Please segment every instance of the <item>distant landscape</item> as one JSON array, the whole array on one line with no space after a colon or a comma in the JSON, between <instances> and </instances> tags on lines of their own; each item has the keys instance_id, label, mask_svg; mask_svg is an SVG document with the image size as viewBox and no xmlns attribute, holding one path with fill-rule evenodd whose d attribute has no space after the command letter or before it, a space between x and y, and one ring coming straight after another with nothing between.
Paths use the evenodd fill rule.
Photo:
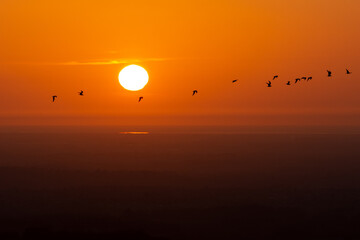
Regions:
<instances>
[{"instance_id":1,"label":"distant landscape","mask_svg":"<svg viewBox=\"0 0 360 240\"><path fill-rule=\"evenodd\" d=\"M0 239L64 239L70 237L80 239L236 239L335 239L360 236L357 221L360 215L359 201L360 197L360 166L357 161L360 157L360 138L358 134L321 133L317 134L299 133L290 134L225 133L212 134L200 129L197 134L183 133L156 133L145 135L118 135L118 128L72 130L68 128L27 128L2 131L0 139Z\"/></svg>"}]
</instances>

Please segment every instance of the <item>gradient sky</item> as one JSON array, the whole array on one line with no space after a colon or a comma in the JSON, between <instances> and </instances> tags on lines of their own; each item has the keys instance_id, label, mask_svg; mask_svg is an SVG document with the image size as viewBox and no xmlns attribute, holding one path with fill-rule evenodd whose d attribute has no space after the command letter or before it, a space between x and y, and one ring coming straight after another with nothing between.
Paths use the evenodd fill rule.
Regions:
<instances>
[{"instance_id":1,"label":"gradient sky","mask_svg":"<svg viewBox=\"0 0 360 240\"><path fill-rule=\"evenodd\" d=\"M194 0L173 1L157 0L150 1L88 0L26 0L1 0L0 5L0 124L61 125L82 124L149 125L265 125L360 124L360 67L360 29L360 1L356 0ZM128 92L120 86L117 79L119 71L125 66L134 63L147 69L150 77L148 86L138 92ZM303 76L313 76L313 81L293 86L286 86L285 82ZM280 75L271 88L267 88L265 83L276 74ZM326 69L333 70L334 77L330 79L326 77ZM81 98L76 95L81 88L86 96ZM345 76L346 67L353 71L353 75ZM192 89L198 89L199 95L191 97ZM58 94L58 101L51 103L51 97ZM239 84L235 86L230 81L239 78ZM136 99L144 95L144 100L139 104Z\"/></svg>"}]
</instances>

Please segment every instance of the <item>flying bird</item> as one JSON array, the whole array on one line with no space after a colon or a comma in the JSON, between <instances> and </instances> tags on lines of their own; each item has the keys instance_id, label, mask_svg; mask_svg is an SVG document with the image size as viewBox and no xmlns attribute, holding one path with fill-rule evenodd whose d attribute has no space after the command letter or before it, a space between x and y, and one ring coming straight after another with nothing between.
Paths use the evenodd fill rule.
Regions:
<instances>
[{"instance_id":1,"label":"flying bird","mask_svg":"<svg viewBox=\"0 0 360 240\"><path fill-rule=\"evenodd\" d=\"M273 87L271 85L271 81L269 81L265 84L267 84L267 87Z\"/></svg>"},{"instance_id":2,"label":"flying bird","mask_svg":"<svg viewBox=\"0 0 360 240\"><path fill-rule=\"evenodd\" d=\"M308 77L307 80L307 81L312 80L312 77Z\"/></svg>"},{"instance_id":3,"label":"flying bird","mask_svg":"<svg viewBox=\"0 0 360 240\"><path fill-rule=\"evenodd\" d=\"M196 90L194 90L192 96L193 96L199 92Z\"/></svg>"},{"instance_id":4,"label":"flying bird","mask_svg":"<svg viewBox=\"0 0 360 240\"><path fill-rule=\"evenodd\" d=\"M83 90L79 91L81 92L78 92L80 96L83 96Z\"/></svg>"},{"instance_id":5,"label":"flying bird","mask_svg":"<svg viewBox=\"0 0 360 240\"><path fill-rule=\"evenodd\" d=\"M328 77L331 77L332 76L332 72L328 70L327 69Z\"/></svg>"},{"instance_id":6,"label":"flying bird","mask_svg":"<svg viewBox=\"0 0 360 240\"><path fill-rule=\"evenodd\" d=\"M290 81L289 81L285 84L287 85L291 85Z\"/></svg>"},{"instance_id":7,"label":"flying bird","mask_svg":"<svg viewBox=\"0 0 360 240\"><path fill-rule=\"evenodd\" d=\"M52 95L52 102L54 102L57 97L55 94L53 97Z\"/></svg>"},{"instance_id":8,"label":"flying bird","mask_svg":"<svg viewBox=\"0 0 360 240\"><path fill-rule=\"evenodd\" d=\"M238 79L236 79L231 82L234 83L238 81Z\"/></svg>"},{"instance_id":9,"label":"flying bird","mask_svg":"<svg viewBox=\"0 0 360 240\"><path fill-rule=\"evenodd\" d=\"M273 81L274 80L280 76L276 75L273 77Z\"/></svg>"},{"instance_id":10,"label":"flying bird","mask_svg":"<svg viewBox=\"0 0 360 240\"><path fill-rule=\"evenodd\" d=\"M305 77L300 78L303 80L307 80L307 78Z\"/></svg>"},{"instance_id":11,"label":"flying bird","mask_svg":"<svg viewBox=\"0 0 360 240\"><path fill-rule=\"evenodd\" d=\"M347 68L346 70L346 74L351 74L353 72L350 72Z\"/></svg>"},{"instance_id":12,"label":"flying bird","mask_svg":"<svg viewBox=\"0 0 360 240\"><path fill-rule=\"evenodd\" d=\"M138 102L139 102L143 99L142 95L141 98L140 96Z\"/></svg>"},{"instance_id":13,"label":"flying bird","mask_svg":"<svg viewBox=\"0 0 360 240\"><path fill-rule=\"evenodd\" d=\"M295 78L295 83L296 83L302 79L298 78L296 80Z\"/></svg>"}]
</instances>

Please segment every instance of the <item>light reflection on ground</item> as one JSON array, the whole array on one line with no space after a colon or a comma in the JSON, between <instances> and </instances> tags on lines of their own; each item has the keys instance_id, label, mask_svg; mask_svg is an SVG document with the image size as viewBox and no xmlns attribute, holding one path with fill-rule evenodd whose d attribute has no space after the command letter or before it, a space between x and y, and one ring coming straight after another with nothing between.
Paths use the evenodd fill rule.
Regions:
<instances>
[{"instance_id":1,"label":"light reflection on ground","mask_svg":"<svg viewBox=\"0 0 360 240\"><path fill-rule=\"evenodd\" d=\"M123 134L136 135L146 135L150 133L148 132L119 132L119 134Z\"/></svg>"}]
</instances>

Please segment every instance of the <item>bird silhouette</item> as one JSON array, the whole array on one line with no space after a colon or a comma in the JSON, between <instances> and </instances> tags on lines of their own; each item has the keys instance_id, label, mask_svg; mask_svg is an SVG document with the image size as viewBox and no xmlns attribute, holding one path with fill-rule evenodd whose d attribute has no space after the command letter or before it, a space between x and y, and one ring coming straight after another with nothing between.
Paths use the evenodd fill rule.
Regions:
<instances>
[{"instance_id":1,"label":"bird silhouette","mask_svg":"<svg viewBox=\"0 0 360 240\"><path fill-rule=\"evenodd\" d=\"M307 81L312 80L312 77L308 77L307 80Z\"/></svg>"},{"instance_id":2,"label":"bird silhouette","mask_svg":"<svg viewBox=\"0 0 360 240\"><path fill-rule=\"evenodd\" d=\"M301 80L300 78L296 78L295 80L295 84L296 83Z\"/></svg>"},{"instance_id":3,"label":"bird silhouette","mask_svg":"<svg viewBox=\"0 0 360 240\"><path fill-rule=\"evenodd\" d=\"M234 83L238 81L238 79L236 79L231 82Z\"/></svg>"},{"instance_id":4,"label":"bird silhouette","mask_svg":"<svg viewBox=\"0 0 360 240\"><path fill-rule=\"evenodd\" d=\"M79 91L81 92L78 92L80 96L83 96L83 90Z\"/></svg>"},{"instance_id":5,"label":"bird silhouette","mask_svg":"<svg viewBox=\"0 0 360 240\"><path fill-rule=\"evenodd\" d=\"M346 70L346 74L351 74L353 72L350 72L347 68Z\"/></svg>"},{"instance_id":6,"label":"bird silhouette","mask_svg":"<svg viewBox=\"0 0 360 240\"><path fill-rule=\"evenodd\" d=\"M52 95L52 102L54 102L57 97L55 94L53 97Z\"/></svg>"},{"instance_id":7,"label":"bird silhouette","mask_svg":"<svg viewBox=\"0 0 360 240\"><path fill-rule=\"evenodd\" d=\"M192 96L193 96L199 92L197 90L193 90L193 92Z\"/></svg>"},{"instance_id":8,"label":"bird silhouette","mask_svg":"<svg viewBox=\"0 0 360 240\"><path fill-rule=\"evenodd\" d=\"M328 70L327 69L328 77L331 77L332 76L332 72Z\"/></svg>"},{"instance_id":9,"label":"bird silhouette","mask_svg":"<svg viewBox=\"0 0 360 240\"><path fill-rule=\"evenodd\" d=\"M307 80L307 78L306 77L302 77L301 80Z\"/></svg>"},{"instance_id":10,"label":"bird silhouette","mask_svg":"<svg viewBox=\"0 0 360 240\"><path fill-rule=\"evenodd\" d=\"M289 81L285 84L287 85L291 85L290 81Z\"/></svg>"},{"instance_id":11,"label":"bird silhouette","mask_svg":"<svg viewBox=\"0 0 360 240\"><path fill-rule=\"evenodd\" d=\"M273 81L274 80L280 76L276 75L273 77Z\"/></svg>"},{"instance_id":12,"label":"bird silhouette","mask_svg":"<svg viewBox=\"0 0 360 240\"><path fill-rule=\"evenodd\" d=\"M271 84L272 84L271 81L269 81L265 84L267 84L267 87L272 87Z\"/></svg>"},{"instance_id":13,"label":"bird silhouette","mask_svg":"<svg viewBox=\"0 0 360 240\"><path fill-rule=\"evenodd\" d=\"M141 98L140 96L138 102L139 102L143 99L142 95Z\"/></svg>"}]
</instances>

